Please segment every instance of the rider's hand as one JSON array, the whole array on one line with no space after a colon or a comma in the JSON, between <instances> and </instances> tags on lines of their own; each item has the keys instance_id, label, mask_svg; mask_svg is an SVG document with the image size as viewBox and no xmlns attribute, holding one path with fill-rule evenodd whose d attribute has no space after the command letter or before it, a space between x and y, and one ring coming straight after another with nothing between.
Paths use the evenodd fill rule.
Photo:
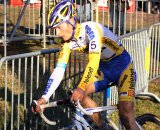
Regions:
<instances>
[{"instance_id":1,"label":"rider's hand","mask_svg":"<svg viewBox=\"0 0 160 130\"><path fill-rule=\"evenodd\" d=\"M76 87L78 88L74 89L71 97L71 102L75 102L76 103L79 99L80 103L83 99L85 94L85 90L84 92L81 88Z\"/></svg>"},{"instance_id":2,"label":"rider's hand","mask_svg":"<svg viewBox=\"0 0 160 130\"><path fill-rule=\"evenodd\" d=\"M37 100L36 109L34 110L33 106L32 108L32 112L35 113L40 113L41 112L40 105L46 104L46 100L43 98L41 98ZM35 112L35 110L36 110L36 111Z\"/></svg>"}]
</instances>

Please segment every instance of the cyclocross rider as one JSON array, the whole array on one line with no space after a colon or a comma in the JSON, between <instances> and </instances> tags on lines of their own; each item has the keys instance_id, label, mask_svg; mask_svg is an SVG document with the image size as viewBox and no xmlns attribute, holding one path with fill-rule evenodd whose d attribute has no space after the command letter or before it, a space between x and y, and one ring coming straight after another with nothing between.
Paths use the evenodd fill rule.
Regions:
<instances>
[{"instance_id":1,"label":"cyclocross rider","mask_svg":"<svg viewBox=\"0 0 160 130\"><path fill-rule=\"evenodd\" d=\"M103 90L112 82L116 83L118 87L119 101L118 105L120 118L124 125L127 130L138 130L138 127L135 122L134 116L134 112L135 78L135 74L131 57L125 49L120 42L118 42L117 38L109 29L98 23L92 22L87 22L80 24L77 21L77 13L75 8L73 4L68 0L64 0L59 3L53 8L50 11L48 17L48 22L49 28L55 28L57 36L61 37L65 41L61 49L59 58L56 67L50 77L44 93L41 98L37 101L38 104L35 111L40 112L40 105L46 103L55 91L59 85L63 78L64 73L72 50L76 50L88 54L88 62L81 80L78 86L74 89L71 97L71 101L76 102L78 99L83 107L97 107L96 103L90 98L86 95L93 93L98 92ZM92 120L99 126L100 130L105 130L110 126L105 125L105 122L101 119L100 113L96 113L91 116Z\"/></svg>"}]
</instances>

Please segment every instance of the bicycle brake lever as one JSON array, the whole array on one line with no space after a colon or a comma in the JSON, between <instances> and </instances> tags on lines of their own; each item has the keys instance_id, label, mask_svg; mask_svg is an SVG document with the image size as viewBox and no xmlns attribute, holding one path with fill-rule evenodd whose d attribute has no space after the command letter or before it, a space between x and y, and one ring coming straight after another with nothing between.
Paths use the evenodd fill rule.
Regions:
<instances>
[{"instance_id":1,"label":"bicycle brake lever","mask_svg":"<svg viewBox=\"0 0 160 130\"><path fill-rule=\"evenodd\" d=\"M31 106L33 109L35 114L37 114L36 109L37 104L38 104L36 100L33 100L32 104L31 102Z\"/></svg>"}]
</instances>

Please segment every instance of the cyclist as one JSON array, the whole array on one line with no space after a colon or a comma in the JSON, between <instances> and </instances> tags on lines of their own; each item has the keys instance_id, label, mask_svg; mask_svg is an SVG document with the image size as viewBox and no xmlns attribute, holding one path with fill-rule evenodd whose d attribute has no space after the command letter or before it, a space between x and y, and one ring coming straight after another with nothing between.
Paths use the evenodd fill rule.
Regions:
<instances>
[{"instance_id":1,"label":"cyclist","mask_svg":"<svg viewBox=\"0 0 160 130\"><path fill-rule=\"evenodd\" d=\"M138 130L134 117L134 109L135 78L135 74L131 57L128 53L124 48L120 42L118 42L117 37L107 28L100 24L93 22L87 22L80 24L77 21L76 11L74 5L68 0L64 0L59 3L53 8L50 11L48 15L48 22L49 28L55 28L57 36L61 37L65 41L62 46L56 67L51 75L49 79L44 93L41 98L37 100L38 104L36 108L36 112L40 112L40 105L46 103L57 88L62 80L69 57L72 50L77 50L84 53L88 53L88 62L81 80L78 86L74 89L71 97L71 101L75 102L80 101L83 107L97 107L96 103L87 95L92 93L101 91L105 89L109 83L113 82L117 84L119 93L119 113L121 120L124 124L127 130ZM96 113L91 116L92 120L98 125L101 130L106 130L108 126L104 124L106 123L101 119L100 113Z\"/></svg>"}]
</instances>

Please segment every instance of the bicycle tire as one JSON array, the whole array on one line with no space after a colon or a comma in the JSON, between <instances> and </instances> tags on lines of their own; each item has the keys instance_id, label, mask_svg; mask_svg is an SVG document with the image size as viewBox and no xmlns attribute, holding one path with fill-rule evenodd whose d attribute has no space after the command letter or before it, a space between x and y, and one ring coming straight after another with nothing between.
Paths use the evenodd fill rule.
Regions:
<instances>
[{"instance_id":1,"label":"bicycle tire","mask_svg":"<svg viewBox=\"0 0 160 130\"><path fill-rule=\"evenodd\" d=\"M137 123L143 128L144 125L148 123L152 123L156 125L156 128L160 128L160 120L156 115L148 113L141 115L137 117L136 118Z\"/></svg>"}]
</instances>

